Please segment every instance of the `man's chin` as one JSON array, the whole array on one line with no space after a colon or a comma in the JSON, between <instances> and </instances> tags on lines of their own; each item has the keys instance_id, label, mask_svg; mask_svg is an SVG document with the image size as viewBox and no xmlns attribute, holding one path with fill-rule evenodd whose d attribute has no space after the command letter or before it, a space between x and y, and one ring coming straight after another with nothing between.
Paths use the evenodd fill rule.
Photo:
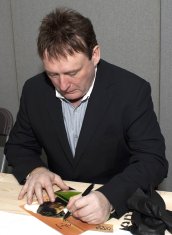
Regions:
<instances>
[{"instance_id":1,"label":"man's chin","mask_svg":"<svg viewBox=\"0 0 172 235\"><path fill-rule=\"evenodd\" d=\"M74 103L75 103L81 100L83 98L81 97L69 97L67 96L65 97L69 102Z\"/></svg>"}]
</instances>

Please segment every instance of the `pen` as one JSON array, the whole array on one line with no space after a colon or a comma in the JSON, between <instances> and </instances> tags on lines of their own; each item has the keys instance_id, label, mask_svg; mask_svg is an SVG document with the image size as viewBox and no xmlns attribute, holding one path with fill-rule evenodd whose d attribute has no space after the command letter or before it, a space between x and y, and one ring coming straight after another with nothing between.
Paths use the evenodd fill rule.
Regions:
<instances>
[{"instance_id":1,"label":"pen","mask_svg":"<svg viewBox=\"0 0 172 235\"><path fill-rule=\"evenodd\" d=\"M92 184L87 187L86 190L80 195L84 196L88 195L90 193L94 186L93 182ZM71 214L71 212L69 211L64 215L63 219L66 220Z\"/></svg>"}]
</instances>

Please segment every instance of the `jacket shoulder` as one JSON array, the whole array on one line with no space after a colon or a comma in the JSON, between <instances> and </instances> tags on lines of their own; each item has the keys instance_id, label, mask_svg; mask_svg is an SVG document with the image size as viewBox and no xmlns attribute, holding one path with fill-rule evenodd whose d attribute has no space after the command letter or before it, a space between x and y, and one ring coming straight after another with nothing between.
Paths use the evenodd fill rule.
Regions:
<instances>
[{"instance_id":1,"label":"jacket shoulder","mask_svg":"<svg viewBox=\"0 0 172 235\"><path fill-rule=\"evenodd\" d=\"M43 73L38 74L33 77L28 79L24 84L23 88L23 92L30 92L31 89L32 91L32 95L35 91L38 95L38 93L41 93L48 89L52 89L53 87L53 86L47 76L45 72L41 72Z\"/></svg>"},{"instance_id":2,"label":"jacket shoulder","mask_svg":"<svg viewBox=\"0 0 172 235\"><path fill-rule=\"evenodd\" d=\"M137 89L137 87L144 86L150 86L149 82L142 78L136 74L125 69L112 64L107 62L103 60L101 60L98 69L98 74L105 80L106 77L106 83L111 86L119 86L124 89L128 89L127 90L134 88Z\"/></svg>"}]
</instances>

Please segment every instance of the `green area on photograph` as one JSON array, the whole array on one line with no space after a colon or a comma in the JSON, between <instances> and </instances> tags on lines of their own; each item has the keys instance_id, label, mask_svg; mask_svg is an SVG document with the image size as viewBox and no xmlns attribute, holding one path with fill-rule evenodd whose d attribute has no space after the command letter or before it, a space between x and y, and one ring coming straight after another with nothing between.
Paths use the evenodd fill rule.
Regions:
<instances>
[{"instance_id":1,"label":"green area on photograph","mask_svg":"<svg viewBox=\"0 0 172 235\"><path fill-rule=\"evenodd\" d=\"M66 202L68 202L70 198L71 197L82 193L77 191L72 190L70 191L56 191L55 194L57 196Z\"/></svg>"}]
</instances>

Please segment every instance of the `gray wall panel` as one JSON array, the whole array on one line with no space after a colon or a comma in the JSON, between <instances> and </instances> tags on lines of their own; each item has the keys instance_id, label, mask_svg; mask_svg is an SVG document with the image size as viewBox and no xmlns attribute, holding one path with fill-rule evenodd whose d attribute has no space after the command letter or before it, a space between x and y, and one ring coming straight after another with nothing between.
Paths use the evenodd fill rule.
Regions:
<instances>
[{"instance_id":1,"label":"gray wall panel","mask_svg":"<svg viewBox=\"0 0 172 235\"><path fill-rule=\"evenodd\" d=\"M8 0L1 0L0 3L0 107L5 107L9 109L12 113L15 118L16 114L16 113L18 109L18 95L17 91L16 74L15 64L14 53L13 40L12 25L11 18L10 1Z\"/></svg>"},{"instance_id":2,"label":"gray wall panel","mask_svg":"<svg viewBox=\"0 0 172 235\"><path fill-rule=\"evenodd\" d=\"M159 48L160 0L129 0L109 0L105 2L104 0L48 0L39 0L35 1L31 0L13 0L12 3L16 57L18 77L19 89L21 91L24 81L41 70L41 64L37 56L36 49L36 45L37 31L43 16L56 6L65 6L74 8L92 20L97 36L99 42L102 49L102 57L137 74L150 82L152 86L152 94L156 112L158 115L159 111Z\"/></svg>"},{"instance_id":3,"label":"gray wall panel","mask_svg":"<svg viewBox=\"0 0 172 235\"><path fill-rule=\"evenodd\" d=\"M172 1L170 0L165 0L161 1L161 66L160 95L160 124L166 140L166 153L170 164L168 177L166 181L163 185L166 190L172 191L172 157Z\"/></svg>"}]
</instances>

